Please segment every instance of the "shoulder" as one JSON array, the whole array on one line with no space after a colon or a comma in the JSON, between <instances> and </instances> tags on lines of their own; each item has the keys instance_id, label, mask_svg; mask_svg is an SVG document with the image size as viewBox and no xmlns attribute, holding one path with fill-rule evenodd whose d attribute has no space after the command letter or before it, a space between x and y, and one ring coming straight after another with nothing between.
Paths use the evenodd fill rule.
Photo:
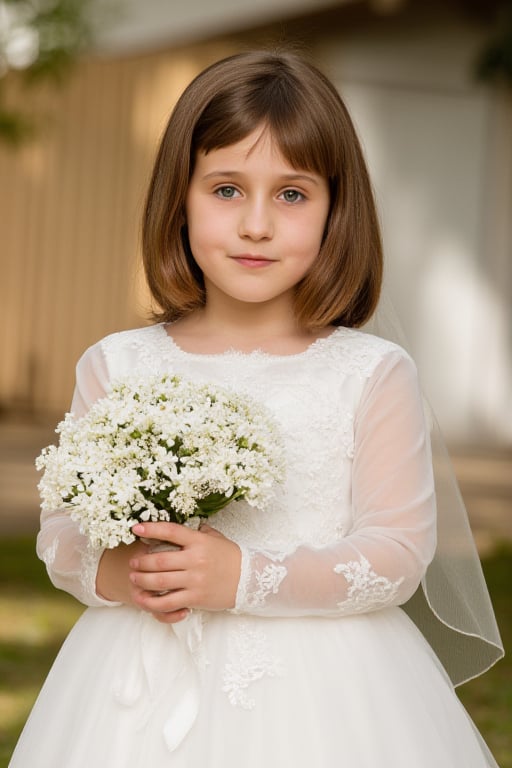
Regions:
<instances>
[{"instance_id":1,"label":"shoulder","mask_svg":"<svg viewBox=\"0 0 512 768\"><path fill-rule=\"evenodd\" d=\"M413 360L403 347L393 342L375 335L356 329L340 327L334 331L328 339L332 360L349 372L357 374L362 378L370 378L381 365L386 367L393 366L398 363L416 369Z\"/></svg>"},{"instance_id":2,"label":"shoulder","mask_svg":"<svg viewBox=\"0 0 512 768\"><path fill-rule=\"evenodd\" d=\"M129 349L137 349L148 346L152 346L162 341L166 335L165 329L162 324L152 324L144 327L116 332L108 335L99 341L98 344L102 349L106 355L119 351Z\"/></svg>"},{"instance_id":3,"label":"shoulder","mask_svg":"<svg viewBox=\"0 0 512 768\"><path fill-rule=\"evenodd\" d=\"M111 375L118 372L118 367L135 366L146 363L150 359L154 359L159 346L164 344L166 335L165 330L161 324L157 324L134 329L121 331L107 335L85 350L78 362L77 367L105 365L109 370Z\"/></svg>"},{"instance_id":4,"label":"shoulder","mask_svg":"<svg viewBox=\"0 0 512 768\"><path fill-rule=\"evenodd\" d=\"M426 403L423 399L416 363L408 352L398 344L366 332L350 329L346 336L346 353L350 358L359 375L361 386L359 391L360 397L358 409L359 416L370 407L377 408L382 415L390 408L399 407L403 413L420 413L424 415Z\"/></svg>"}]
</instances>

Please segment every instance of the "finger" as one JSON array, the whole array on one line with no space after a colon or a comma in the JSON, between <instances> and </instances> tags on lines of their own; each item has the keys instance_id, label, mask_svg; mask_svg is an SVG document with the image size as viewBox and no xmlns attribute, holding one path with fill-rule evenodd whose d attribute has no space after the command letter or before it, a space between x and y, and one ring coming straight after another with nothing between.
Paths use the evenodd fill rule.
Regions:
<instances>
[{"instance_id":1,"label":"finger","mask_svg":"<svg viewBox=\"0 0 512 768\"><path fill-rule=\"evenodd\" d=\"M132 527L132 531L136 536L170 542L182 546L187 546L193 542L198 533L187 526L169 522L160 521L152 523L139 523Z\"/></svg>"},{"instance_id":2,"label":"finger","mask_svg":"<svg viewBox=\"0 0 512 768\"><path fill-rule=\"evenodd\" d=\"M137 571L131 573L129 577L131 582L142 591L154 593L163 593L168 591L179 590L185 588L186 572L182 571L172 572L143 572Z\"/></svg>"},{"instance_id":3,"label":"finger","mask_svg":"<svg viewBox=\"0 0 512 768\"><path fill-rule=\"evenodd\" d=\"M140 555L130 559L129 564L132 571L159 572L170 572L184 570L187 566L189 556L184 550L170 550L165 551Z\"/></svg>"},{"instance_id":4,"label":"finger","mask_svg":"<svg viewBox=\"0 0 512 768\"><path fill-rule=\"evenodd\" d=\"M201 525L199 530L203 533L212 536L219 538L225 538L223 534L219 532L219 531L208 524L203 524L205 525Z\"/></svg>"},{"instance_id":5,"label":"finger","mask_svg":"<svg viewBox=\"0 0 512 768\"><path fill-rule=\"evenodd\" d=\"M167 592L161 596L152 592L141 592L136 598L138 606L151 613L170 613L187 609L191 603L191 594L186 590L183 589L172 592Z\"/></svg>"},{"instance_id":6,"label":"finger","mask_svg":"<svg viewBox=\"0 0 512 768\"><path fill-rule=\"evenodd\" d=\"M182 610L168 613L154 613L152 614L155 619L161 623L168 624L174 624L184 620L189 614L190 612L187 608Z\"/></svg>"}]
</instances>

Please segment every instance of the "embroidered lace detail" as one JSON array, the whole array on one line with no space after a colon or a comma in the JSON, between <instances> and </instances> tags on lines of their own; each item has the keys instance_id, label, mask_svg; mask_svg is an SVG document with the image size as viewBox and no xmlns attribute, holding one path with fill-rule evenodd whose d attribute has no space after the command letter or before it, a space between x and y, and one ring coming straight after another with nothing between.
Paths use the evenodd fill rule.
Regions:
<instances>
[{"instance_id":1,"label":"embroidered lace detail","mask_svg":"<svg viewBox=\"0 0 512 768\"><path fill-rule=\"evenodd\" d=\"M222 691L226 693L231 704L247 710L253 709L256 705L256 700L247 693L251 684L265 677L271 677L282 676L285 672L285 667L281 660L272 653L271 646L265 633L260 629L250 625L248 621L244 620L239 622L236 628L229 636L227 661L224 670Z\"/></svg>"},{"instance_id":2,"label":"embroidered lace detail","mask_svg":"<svg viewBox=\"0 0 512 768\"><path fill-rule=\"evenodd\" d=\"M279 566L272 563L265 566L263 570L254 574L257 587L253 593L247 596L248 605L252 608L262 608L265 604L266 598L270 593L277 594L280 585L287 574L287 570L285 566Z\"/></svg>"},{"instance_id":3,"label":"embroidered lace detail","mask_svg":"<svg viewBox=\"0 0 512 768\"><path fill-rule=\"evenodd\" d=\"M334 573L343 574L347 582L351 585L348 589L348 598L336 604L344 611L349 612L363 612L370 608L389 605L394 601L399 587L404 580L403 576L394 582L376 573L372 570L369 562L365 557L361 557L359 561L350 561L344 564L339 564L334 567Z\"/></svg>"},{"instance_id":4,"label":"embroidered lace detail","mask_svg":"<svg viewBox=\"0 0 512 768\"><path fill-rule=\"evenodd\" d=\"M354 418L353 414L346 411L337 414L339 420L340 428L340 446L345 455L345 457L351 460L354 458Z\"/></svg>"},{"instance_id":5,"label":"embroidered lace detail","mask_svg":"<svg viewBox=\"0 0 512 768\"><path fill-rule=\"evenodd\" d=\"M288 360L292 363L305 357L319 359L344 373L357 373L363 378L370 377L383 356L393 350L399 350L404 353L398 346L387 340L350 328L339 327L327 337L319 338L302 352L288 355L271 354L258 349L251 352L243 352L232 349L213 354L187 352L181 349L168 334L163 324L156 324L144 328L112 334L102 340L101 344L108 361L121 348L136 350L139 359L143 366L151 369L160 368L163 361L219 360L220 365L232 359L237 365L242 362L249 367L261 367L262 360L281 363Z\"/></svg>"},{"instance_id":6,"label":"embroidered lace detail","mask_svg":"<svg viewBox=\"0 0 512 768\"><path fill-rule=\"evenodd\" d=\"M82 556L82 566L80 574L80 580L83 590L85 596L96 596L96 579L99 561L103 553L104 549L94 549L91 547L87 547Z\"/></svg>"},{"instance_id":7,"label":"embroidered lace detail","mask_svg":"<svg viewBox=\"0 0 512 768\"><path fill-rule=\"evenodd\" d=\"M246 353L229 350L221 354L194 354L182 350L167 333L162 323L144 328L115 334L102 339L101 346L110 375L117 378L127 374L167 372L200 381L216 382L265 403L273 413L281 428L285 444L286 482L277 488L274 501L268 510L255 510L242 500L215 515L215 527L236 542L258 550L292 551L304 542L318 547L327 546L340 539L351 526L351 465L354 455L354 419L366 381L386 354L396 353L399 348L387 341L353 329L339 327L327 337L319 339L301 353L292 355L274 355L259 351ZM252 575L252 591L258 590ZM326 468L330 468L327 483Z\"/></svg>"},{"instance_id":8,"label":"embroidered lace detail","mask_svg":"<svg viewBox=\"0 0 512 768\"><path fill-rule=\"evenodd\" d=\"M58 539L56 538L49 547L48 547L42 552L41 557L47 569L51 569L55 561L57 553L58 545Z\"/></svg>"},{"instance_id":9,"label":"embroidered lace detail","mask_svg":"<svg viewBox=\"0 0 512 768\"><path fill-rule=\"evenodd\" d=\"M80 567L78 576L81 589L76 594L77 598L88 604L95 601L97 597L96 588L96 579L98 566L103 550L94 550L91 548L86 548L81 555ZM59 539L55 538L51 545L42 552L41 557L46 567L50 573L54 567L58 554L59 546Z\"/></svg>"},{"instance_id":10,"label":"embroidered lace detail","mask_svg":"<svg viewBox=\"0 0 512 768\"><path fill-rule=\"evenodd\" d=\"M272 553L261 549L258 554L272 561L260 571L253 568L252 558L253 552L242 544L240 547L242 556L241 569L235 607L229 612L236 613L242 613L248 609L263 608L265 604L266 598L269 594L277 594L280 585L287 574L286 566L275 565L281 562L288 556L289 552Z\"/></svg>"}]
</instances>

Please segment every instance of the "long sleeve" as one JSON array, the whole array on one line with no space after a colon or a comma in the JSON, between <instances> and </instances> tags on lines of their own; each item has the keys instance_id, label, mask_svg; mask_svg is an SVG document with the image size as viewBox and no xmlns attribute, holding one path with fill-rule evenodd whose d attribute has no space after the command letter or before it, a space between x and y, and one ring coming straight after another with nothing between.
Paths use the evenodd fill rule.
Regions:
<instances>
[{"instance_id":1,"label":"long sleeve","mask_svg":"<svg viewBox=\"0 0 512 768\"><path fill-rule=\"evenodd\" d=\"M352 525L347 535L329 546L319 548L303 545L291 552L265 551L242 547L242 569L234 612L273 616L323 615L332 616L372 611L387 606L403 604L415 592L434 554L436 533L434 486L429 443L415 368L410 359L394 351L381 361L365 385L354 423L355 448L352 469Z\"/></svg>"},{"instance_id":2,"label":"long sleeve","mask_svg":"<svg viewBox=\"0 0 512 768\"><path fill-rule=\"evenodd\" d=\"M98 562L104 550L90 550L86 537L80 533L78 524L71 519L67 510L61 508L50 511L43 511L41 515L41 525L37 540L37 553L40 559L44 561L50 578L54 586L69 593L87 606L118 605L100 598L96 593L96 577ZM108 383L108 371L100 345L95 345L85 352L77 364L76 375L76 383L71 410L78 417L82 416L94 402L105 394Z\"/></svg>"}]
</instances>

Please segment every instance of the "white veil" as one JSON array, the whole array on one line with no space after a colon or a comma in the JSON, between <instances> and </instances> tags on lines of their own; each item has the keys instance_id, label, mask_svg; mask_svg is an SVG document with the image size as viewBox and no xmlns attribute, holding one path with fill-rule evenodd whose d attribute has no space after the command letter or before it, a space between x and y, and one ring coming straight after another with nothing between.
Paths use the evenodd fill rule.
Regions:
<instances>
[{"instance_id":1,"label":"white veil","mask_svg":"<svg viewBox=\"0 0 512 768\"><path fill-rule=\"evenodd\" d=\"M424 396L426 418L430 428L437 506L437 548L435 556L414 596L402 607L419 628L442 662L455 686L483 673L504 655L503 646L464 504L444 441L432 408ZM407 344L398 318L385 289L375 314L363 330L393 341L407 349Z\"/></svg>"}]
</instances>

